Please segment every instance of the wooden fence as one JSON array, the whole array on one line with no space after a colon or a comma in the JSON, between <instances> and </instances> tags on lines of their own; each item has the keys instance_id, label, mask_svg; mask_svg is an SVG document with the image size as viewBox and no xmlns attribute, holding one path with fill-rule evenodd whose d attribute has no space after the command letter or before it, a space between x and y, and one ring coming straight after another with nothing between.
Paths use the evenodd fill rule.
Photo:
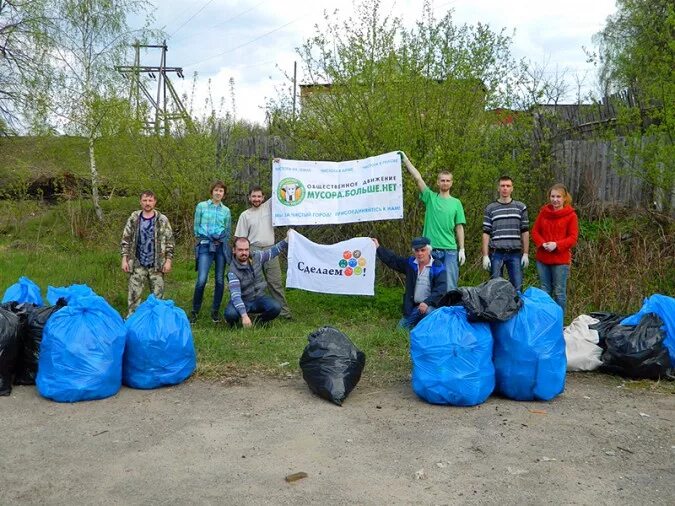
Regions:
<instances>
[{"instance_id":1,"label":"wooden fence","mask_svg":"<svg viewBox=\"0 0 675 506\"><path fill-rule=\"evenodd\" d=\"M621 137L614 140L580 139L568 139L553 145L554 171L557 179L566 185L578 203L602 207L611 206L627 206L633 208L647 208L662 211L669 208L671 212L675 211L675 187L671 187L670 191L650 184L644 174L639 160L634 157Z\"/></svg>"}]
</instances>

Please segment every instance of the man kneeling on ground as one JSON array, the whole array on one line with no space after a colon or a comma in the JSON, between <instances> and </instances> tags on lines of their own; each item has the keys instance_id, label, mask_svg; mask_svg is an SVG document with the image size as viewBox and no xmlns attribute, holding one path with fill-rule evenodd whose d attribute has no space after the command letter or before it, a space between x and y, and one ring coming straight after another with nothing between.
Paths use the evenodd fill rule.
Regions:
<instances>
[{"instance_id":1,"label":"man kneeling on ground","mask_svg":"<svg viewBox=\"0 0 675 506\"><path fill-rule=\"evenodd\" d=\"M280 314L282 308L279 302L265 293L267 285L263 271L263 265L277 256L288 247L287 238L267 249L255 251L251 253L249 240L244 237L237 237L234 242L233 253L233 259L228 270L228 282L230 293L230 301L225 310L225 319L232 327L239 322L245 327L251 327L253 323L248 313L257 313L259 322L267 322L272 320Z\"/></svg>"},{"instance_id":2,"label":"man kneeling on ground","mask_svg":"<svg viewBox=\"0 0 675 506\"><path fill-rule=\"evenodd\" d=\"M429 239L425 237L419 237L412 240L412 247L414 255L408 258L397 255L393 252L379 245L378 239L373 238L377 251L377 257L386 265L393 269L406 275L405 288L403 299L403 311L404 315L399 322L399 328L412 329L426 316L430 314L437 308L441 298L445 295L447 286L446 270L444 264L439 260L434 260L431 255L431 247Z\"/></svg>"}]
</instances>

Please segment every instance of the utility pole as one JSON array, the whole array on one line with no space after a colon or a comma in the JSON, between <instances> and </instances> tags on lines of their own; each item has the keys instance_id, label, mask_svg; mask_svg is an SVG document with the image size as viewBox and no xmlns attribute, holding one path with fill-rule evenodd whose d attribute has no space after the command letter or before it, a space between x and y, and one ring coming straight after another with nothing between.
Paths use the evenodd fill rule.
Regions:
<instances>
[{"instance_id":1,"label":"utility pole","mask_svg":"<svg viewBox=\"0 0 675 506\"><path fill-rule=\"evenodd\" d=\"M296 114L296 101L297 95L296 91L297 81L297 61L294 61L293 82L293 89L292 112L292 116L293 120L295 120Z\"/></svg>"},{"instance_id":2,"label":"utility pole","mask_svg":"<svg viewBox=\"0 0 675 506\"><path fill-rule=\"evenodd\" d=\"M170 73L174 73L180 78L184 78L182 67L167 67L166 62L167 44L164 40L161 45L147 45L136 42L133 46L135 50L134 64L127 66L115 66L116 70L125 76L129 75L131 80L130 95L130 102L135 111L139 120L142 113L140 95L142 93L154 110L154 117L151 121L145 113L144 125L146 130L159 134L163 126L164 135L168 135L170 131L170 122L176 120L182 120L189 129L193 129L192 122L188 113L173 85L168 75ZM149 49L161 49L160 66L146 66L140 64L140 48ZM140 74L146 74L151 79L157 78L157 88L154 98ZM169 108L169 101L173 102L173 113Z\"/></svg>"}]
</instances>

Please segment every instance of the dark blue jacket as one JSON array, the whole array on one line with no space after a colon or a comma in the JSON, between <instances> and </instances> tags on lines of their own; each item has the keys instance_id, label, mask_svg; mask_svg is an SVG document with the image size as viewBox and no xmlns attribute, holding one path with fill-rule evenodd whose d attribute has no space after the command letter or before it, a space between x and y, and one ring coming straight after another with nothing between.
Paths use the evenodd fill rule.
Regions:
<instances>
[{"instance_id":1,"label":"dark blue jacket","mask_svg":"<svg viewBox=\"0 0 675 506\"><path fill-rule=\"evenodd\" d=\"M413 311L416 306L414 299L415 286L417 281L418 271L418 267L413 256L409 257L398 256L393 252L381 246L377 248L377 257L384 263L391 268L406 275L405 286L405 290L403 298L403 312L406 317ZM431 294L424 302L430 306L438 307L441 299L447 292L447 283L446 270L444 264L438 260L433 259L430 275Z\"/></svg>"}]
</instances>

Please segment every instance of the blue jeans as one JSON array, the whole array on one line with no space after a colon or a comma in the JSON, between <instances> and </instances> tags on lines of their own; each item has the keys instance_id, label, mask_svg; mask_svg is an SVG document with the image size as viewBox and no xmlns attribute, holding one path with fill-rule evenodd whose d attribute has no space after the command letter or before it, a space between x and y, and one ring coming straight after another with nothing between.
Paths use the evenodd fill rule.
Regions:
<instances>
[{"instance_id":1,"label":"blue jeans","mask_svg":"<svg viewBox=\"0 0 675 506\"><path fill-rule=\"evenodd\" d=\"M457 288L458 284L459 271L458 258L458 254L457 250L436 249L432 249L432 257L440 261L444 264L446 269L447 285L446 291L449 291Z\"/></svg>"},{"instance_id":2,"label":"blue jeans","mask_svg":"<svg viewBox=\"0 0 675 506\"><path fill-rule=\"evenodd\" d=\"M277 317L281 311L281 304L273 298L266 295L262 296L245 303L247 313L259 313L258 320L264 322L270 321ZM224 312L225 320L232 326L239 322L241 317L231 300L226 307Z\"/></svg>"},{"instance_id":3,"label":"blue jeans","mask_svg":"<svg viewBox=\"0 0 675 506\"><path fill-rule=\"evenodd\" d=\"M563 315L566 309L566 300L567 282L570 266L566 264L558 265L548 265L537 261L536 265L541 285L541 289L551 296L556 303L563 309Z\"/></svg>"},{"instance_id":4,"label":"blue jeans","mask_svg":"<svg viewBox=\"0 0 675 506\"><path fill-rule=\"evenodd\" d=\"M218 312L221 304L224 292L224 276L225 268L228 258L224 248L227 246L222 243L217 247L216 252L209 252L209 244L201 244L198 246L197 261L197 269L198 273L193 298L192 311L196 313L200 311L203 299L204 289L208 279L208 275L211 265L215 260L215 287L212 308L212 312Z\"/></svg>"},{"instance_id":5,"label":"blue jeans","mask_svg":"<svg viewBox=\"0 0 675 506\"><path fill-rule=\"evenodd\" d=\"M415 307L411 313L407 316L402 317L399 321L397 328L411 329L415 327L422 319L430 314L438 308L429 305L426 314L421 314L418 308L419 307Z\"/></svg>"},{"instance_id":6,"label":"blue jeans","mask_svg":"<svg viewBox=\"0 0 675 506\"><path fill-rule=\"evenodd\" d=\"M522 253L521 251L502 251L494 250L491 256L491 278L503 277L503 269L506 267L510 281L517 291L521 291L522 287L522 279L523 279L521 263Z\"/></svg>"}]
</instances>

